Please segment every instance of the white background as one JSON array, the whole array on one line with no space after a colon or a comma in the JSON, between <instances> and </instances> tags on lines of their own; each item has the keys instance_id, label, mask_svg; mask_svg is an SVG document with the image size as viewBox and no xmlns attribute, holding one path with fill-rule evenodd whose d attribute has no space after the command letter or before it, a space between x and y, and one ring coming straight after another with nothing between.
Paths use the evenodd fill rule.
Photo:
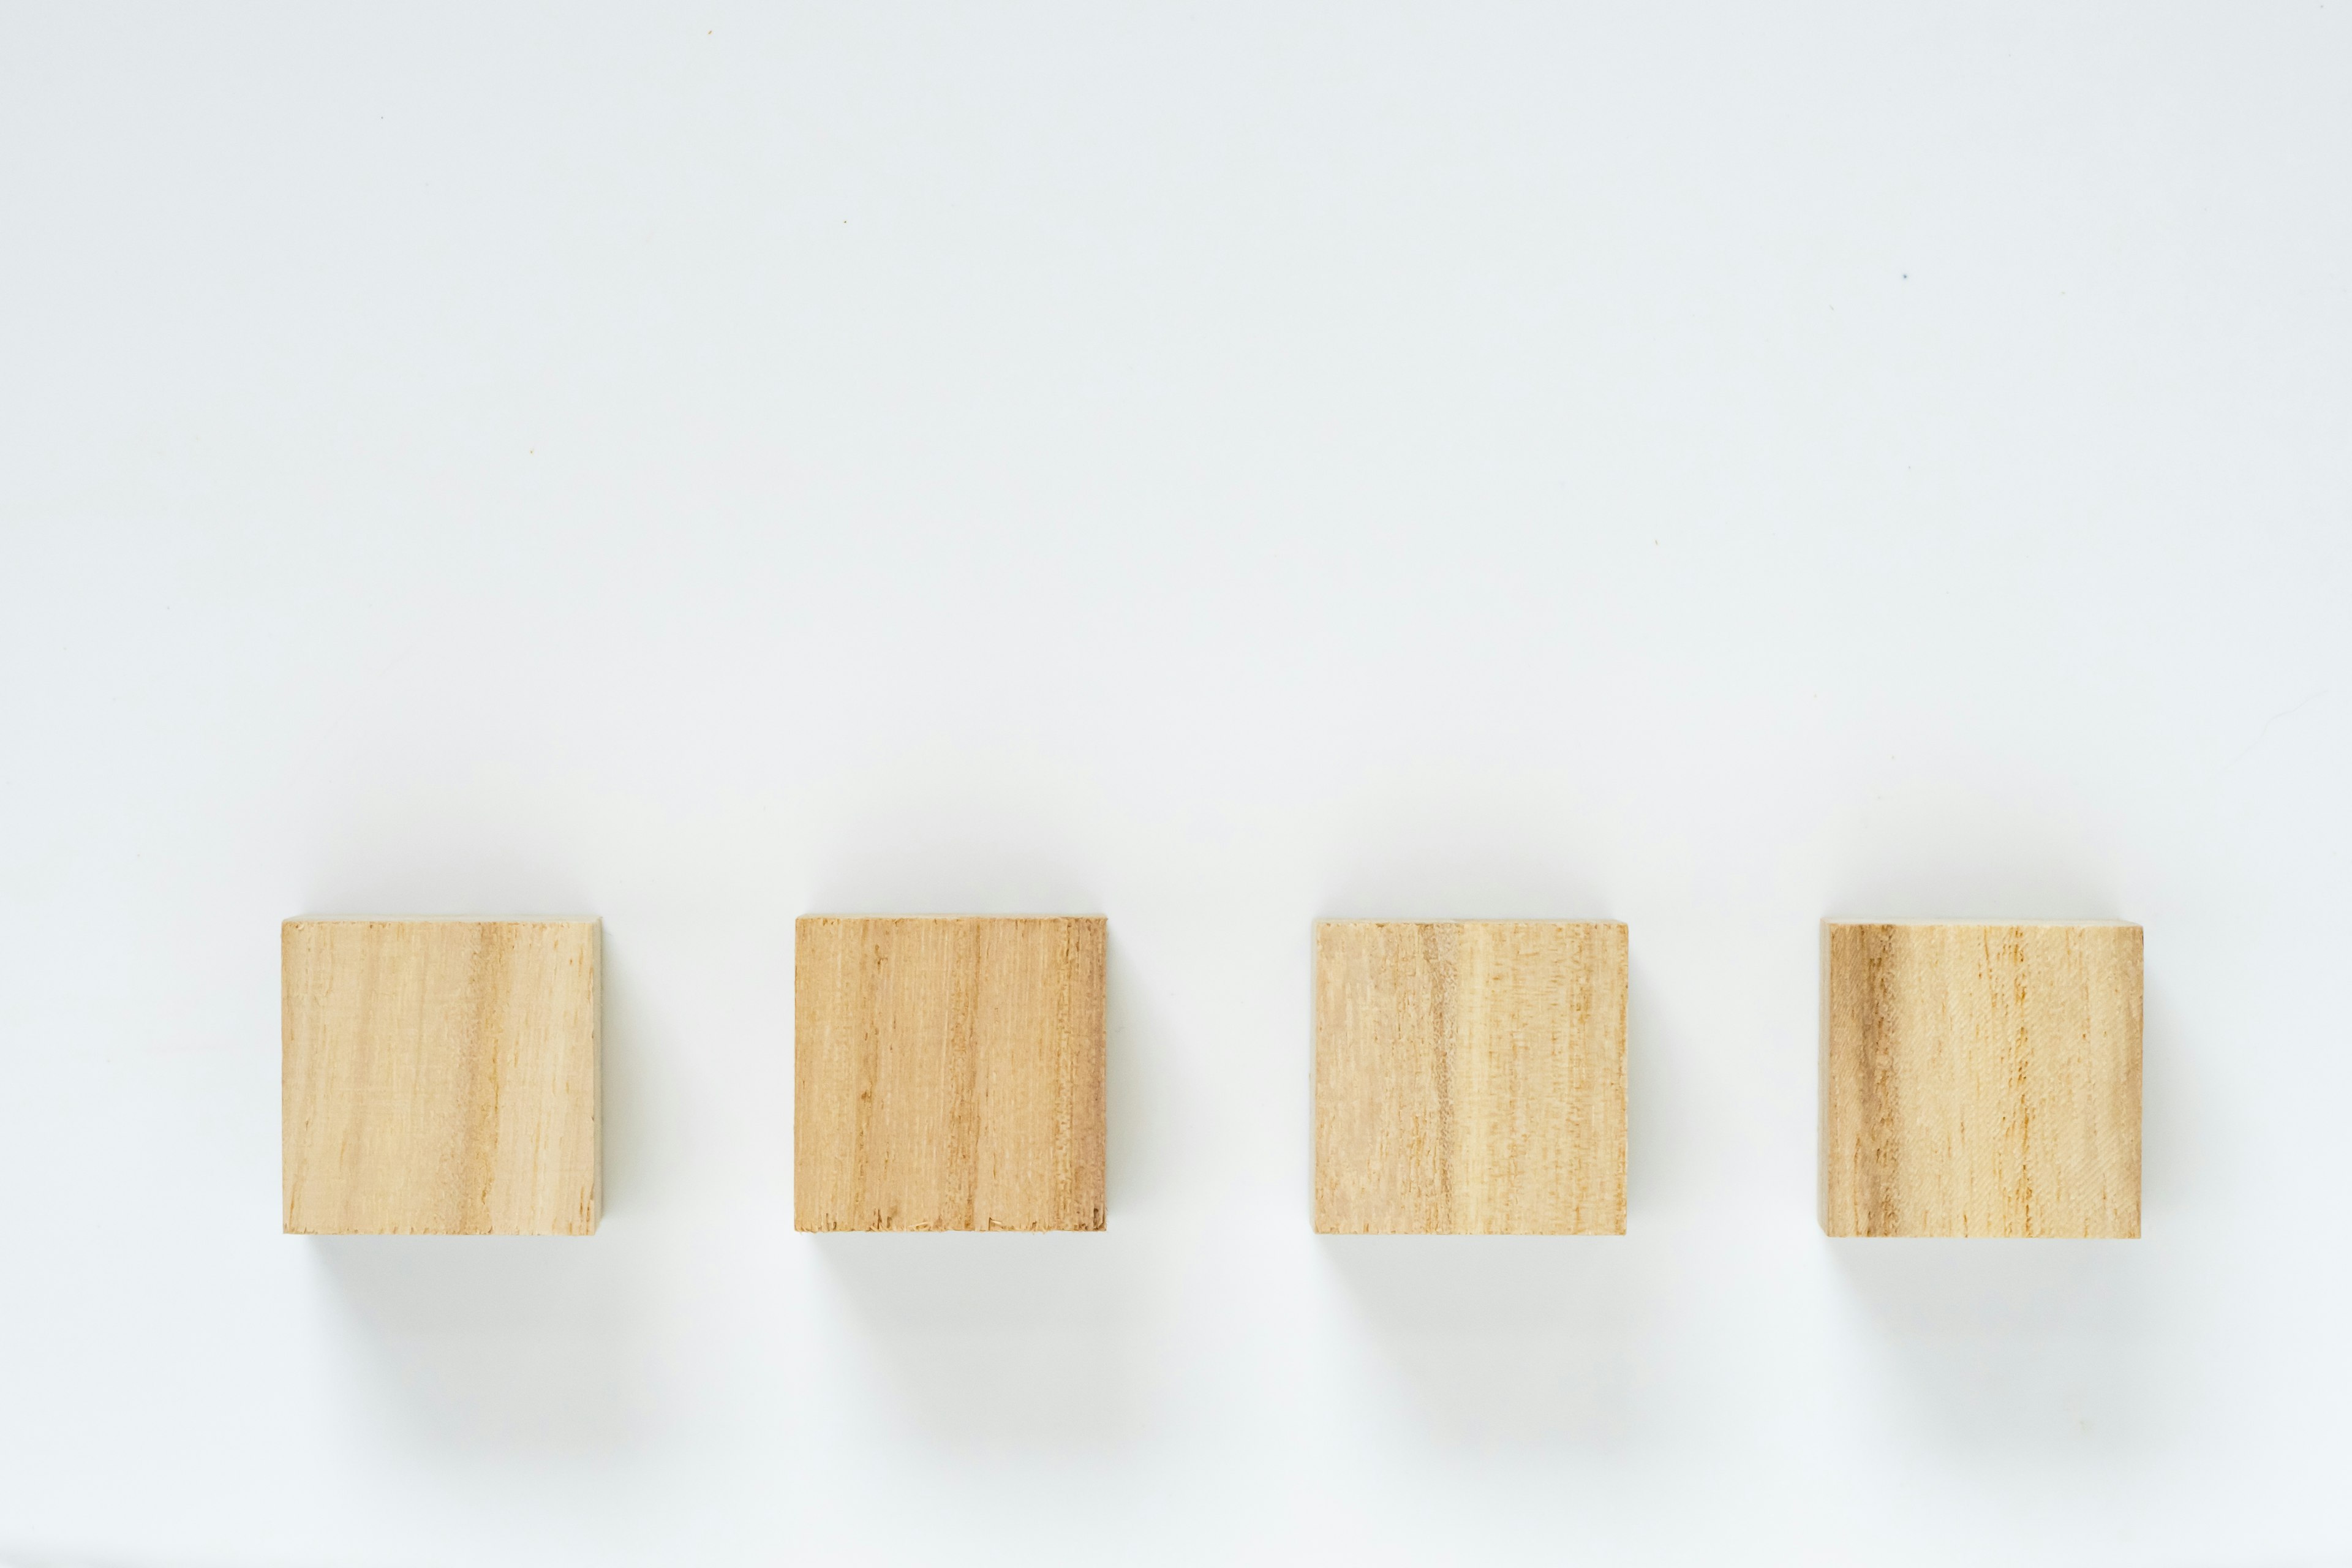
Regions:
<instances>
[{"instance_id":1,"label":"white background","mask_svg":"<svg viewBox=\"0 0 2352 1568\"><path fill-rule=\"evenodd\" d=\"M2352 1071L2344 995L2352 849L2352 5L2249 6L864 6L8 8L0 48L0 1560L53 1565L1274 1563L2285 1564L2352 1563ZM2146 1239L2111 1244L1830 1244L1812 1217L1818 920L1824 915L2126 917L2147 926ZM288 1238L278 1234L278 921L349 911L598 913L607 922L608 1215L588 1242ZM802 911L1102 911L1112 929L1110 1226L1099 1237L811 1238L790 1228L790 930ZM1614 916L1633 930L1631 1231L1622 1240L1317 1239L1308 1225L1308 922L1344 916Z\"/></svg>"}]
</instances>

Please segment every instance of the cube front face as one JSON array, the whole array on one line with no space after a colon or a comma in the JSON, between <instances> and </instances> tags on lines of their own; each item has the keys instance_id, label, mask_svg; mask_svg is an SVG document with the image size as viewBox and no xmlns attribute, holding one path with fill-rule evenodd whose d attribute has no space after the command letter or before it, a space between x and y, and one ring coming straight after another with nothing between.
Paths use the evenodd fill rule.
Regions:
<instances>
[{"instance_id":1,"label":"cube front face","mask_svg":"<svg viewBox=\"0 0 2352 1568\"><path fill-rule=\"evenodd\" d=\"M321 920L287 921L282 931L283 1034L282 1108L284 1229L290 1234L590 1235L601 1211L599 1072L601 927L597 921Z\"/></svg>"},{"instance_id":2,"label":"cube front face","mask_svg":"<svg viewBox=\"0 0 2352 1568\"><path fill-rule=\"evenodd\" d=\"M1101 1230L1105 1222L1105 985L1108 922L1100 917L805 917L797 923L795 977L795 1225L806 1231Z\"/></svg>"},{"instance_id":3,"label":"cube front face","mask_svg":"<svg viewBox=\"0 0 2352 1568\"><path fill-rule=\"evenodd\" d=\"M1627 928L1616 922L1446 922L1324 921L1316 926L1315 1222L1318 1232L1411 1234L1623 1234L1625 1222Z\"/></svg>"},{"instance_id":4,"label":"cube front face","mask_svg":"<svg viewBox=\"0 0 2352 1568\"><path fill-rule=\"evenodd\" d=\"M1839 1237L2130 1237L2139 1235L2143 943L2140 927L2123 923L1824 923L1822 1083L1822 1224Z\"/></svg>"}]
</instances>

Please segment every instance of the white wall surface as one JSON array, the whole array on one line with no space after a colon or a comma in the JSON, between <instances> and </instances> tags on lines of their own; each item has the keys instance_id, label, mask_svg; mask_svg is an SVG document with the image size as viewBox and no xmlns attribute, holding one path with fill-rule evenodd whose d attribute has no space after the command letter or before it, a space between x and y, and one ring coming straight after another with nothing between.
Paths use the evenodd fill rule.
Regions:
<instances>
[{"instance_id":1,"label":"white wall surface","mask_svg":"<svg viewBox=\"0 0 2352 1568\"><path fill-rule=\"evenodd\" d=\"M0 1563L78 1566L1313 1563L2290 1565L2352 1563L2352 1032L2344 1001L2352 916L2352 5L2269 6L9 6L0 40ZM1830 1244L1812 1217L1818 919L1869 914L2133 918L2147 926L2146 1239L2111 1244ZM607 922L608 1218L588 1242L285 1237L278 1233L277 922L299 912L594 912ZM1103 911L1112 926L1110 1229L1098 1237L803 1237L790 1227L790 921L803 911ZM1343 915L1619 917L1633 929L1631 1230L1623 1239L1318 1239L1308 1222L1308 922Z\"/></svg>"}]
</instances>

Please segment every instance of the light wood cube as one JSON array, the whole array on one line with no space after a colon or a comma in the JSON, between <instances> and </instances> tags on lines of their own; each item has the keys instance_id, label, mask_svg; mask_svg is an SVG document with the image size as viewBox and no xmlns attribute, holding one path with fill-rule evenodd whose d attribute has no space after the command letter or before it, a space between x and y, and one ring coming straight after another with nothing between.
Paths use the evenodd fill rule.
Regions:
<instances>
[{"instance_id":1,"label":"light wood cube","mask_svg":"<svg viewBox=\"0 0 2352 1568\"><path fill-rule=\"evenodd\" d=\"M1835 1237L2128 1237L2139 1235L2143 940L2138 925L2099 922L1824 922L1822 1079L1822 1226Z\"/></svg>"},{"instance_id":2,"label":"light wood cube","mask_svg":"<svg viewBox=\"0 0 2352 1568\"><path fill-rule=\"evenodd\" d=\"M903 918L805 917L797 925L795 980L795 1226L803 1231L1100 1230L1105 1223L1106 921L1100 917Z\"/></svg>"},{"instance_id":3,"label":"light wood cube","mask_svg":"<svg viewBox=\"0 0 2352 1568\"><path fill-rule=\"evenodd\" d=\"M282 1110L284 1230L291 1234L590 1235L602 1209L599 1107L600 921L589 920L300 919L283 923Z\"/></svg>"},{"instance_id":4,"label":"light wood cube","mask_svg":"<svg viewBox=\"0 0 2352 1568\"><path fill-rule=\"evenodd\" d=\"M1318 1233L1622 1234L1625 1229L1627 929L1621 923L1544 921L1450 922L1324 921L1316 926L1315 1223Z\"/></svg>"}]
</instances>

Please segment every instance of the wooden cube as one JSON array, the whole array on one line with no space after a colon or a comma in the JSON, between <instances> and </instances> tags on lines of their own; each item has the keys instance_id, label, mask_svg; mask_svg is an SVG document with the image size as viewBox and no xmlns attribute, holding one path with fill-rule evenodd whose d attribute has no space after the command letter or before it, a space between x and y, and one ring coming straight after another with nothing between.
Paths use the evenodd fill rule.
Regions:
<instances>
[{"instance_id":1,"label":"wooden cube","mask_svg":"<svg viewBox=\"0 0 2352 1568\"><path fill-rule=\"evenodd\" d=\"M589 920L302 919L283 923L282 1110L284 1229L290 1234L590 1235L601 1209L599 1107L600 922Z\"/></svg>"},{"instance_id":2,"label":"wooden cube","mask_svg":"<svg viewBox=\"0 0 2352 1568\"><path fill-rule=\"evenodd\" d=\"M1823 923L1821 1223L1836 1237L2128 1237L2139 1235L2143 931L2126 922L1830 922Z\"/></svg>"},{"instance_id":3,"label":"wooden cube","mask_svg":"<svg viewBox=\"0 0 2352 1568\"><path fill-rule=\"evenodd\" d=\"M797 924L795 982L795 1224L800 1230L1099 1230L1105 1226L1105 991L1108 922L1100 917L908 918L803 917Z\"/></svg>"},{"instance_id":4,"label":"wooden cube","mask_svg":"<svg viewBox=\"0 0 2352 1568\"><path fill-rule=\"evenodd\" d=\"M1515 921L1473 922L1320 921L1316 928L1315 1080L1315 1226L1319 1233L1622 1234L1625 1227L1627 927L1616 922Z\"/></svg>"}]
</instances>

